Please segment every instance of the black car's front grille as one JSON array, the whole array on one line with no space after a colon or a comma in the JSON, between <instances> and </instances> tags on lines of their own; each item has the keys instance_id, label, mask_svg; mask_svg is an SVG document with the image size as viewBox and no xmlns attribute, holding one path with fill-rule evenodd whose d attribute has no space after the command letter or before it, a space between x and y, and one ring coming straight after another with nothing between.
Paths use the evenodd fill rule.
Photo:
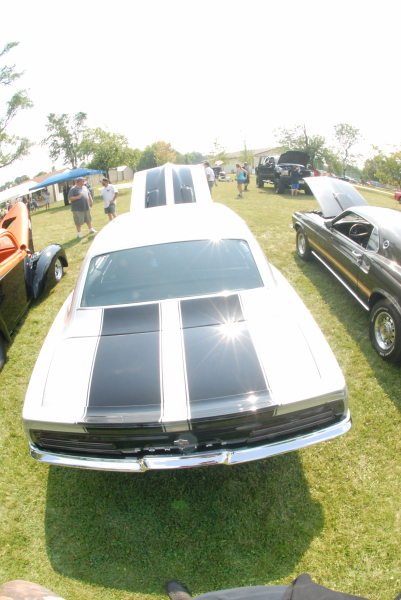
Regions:
<instances>
[{"instance_id":1,"label":"black car's front grille","mask_svg":"<svg viewBox=\"0 0 401 600\"><path fill-rule=\"evenodd\" d=\"M289 439L315 431L323 429L340 421L344 413L344 404L341 399L323 405L283 415L274 415L274 411L267 409L254 412L211 419L198 419L191 422L191 431L163 431L163 427L159 423L147 426L146 430L142 427L126 426L119 428L110 426L102 428L98 426L86 427L86 433L81 433L31 430L31 438L38 448L45 451L59 452L72 455L110 458L139 457L146 455L179 455L187 453L200 453L210 450L233 450L242 447L252 447Z\"/></svg>"}]
</instances>

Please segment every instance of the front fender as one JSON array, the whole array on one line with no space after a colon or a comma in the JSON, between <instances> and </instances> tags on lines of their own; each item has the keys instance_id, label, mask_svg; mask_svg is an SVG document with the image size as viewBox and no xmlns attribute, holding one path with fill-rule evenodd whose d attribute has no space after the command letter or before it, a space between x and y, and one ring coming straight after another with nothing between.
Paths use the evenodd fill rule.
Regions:
<instances>
[{"instance_id":1,"label":"front fender","mask_svg":"<svg viewBox=\"0 0 401 600\"><path fill-rule=\"evenodd\" d=\"M68 266L65 250L63 248L60 244L51 244L41 252L35 266L33 267L34 271L32 281L32 292L34 298L38 298L46 289L50 289L56 282L53 278L53 270L50 271L50 275L48 278L49 270L54 264L57 259L59 259L64 267Z\"/></svg>"}]
</instances>

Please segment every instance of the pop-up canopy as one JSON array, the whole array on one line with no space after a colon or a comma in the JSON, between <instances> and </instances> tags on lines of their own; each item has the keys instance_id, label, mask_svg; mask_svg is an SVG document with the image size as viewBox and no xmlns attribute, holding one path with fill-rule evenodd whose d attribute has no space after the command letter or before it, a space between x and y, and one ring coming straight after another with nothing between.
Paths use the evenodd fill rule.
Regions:
<instances>
[{"instance_id":1,"label":"pop-up canopy","mask_svg":"<svg viewBox=\"0 0 401 600\"><path fill-rule=\"evenodd\" d=\"M35 186L30 188L31 191L37 189L64 182L69 180L96 174L105 173L105 171L89 169L81 168L70 170L57 175L51 176L45 180Z\"/></svg>"}]
</instances>

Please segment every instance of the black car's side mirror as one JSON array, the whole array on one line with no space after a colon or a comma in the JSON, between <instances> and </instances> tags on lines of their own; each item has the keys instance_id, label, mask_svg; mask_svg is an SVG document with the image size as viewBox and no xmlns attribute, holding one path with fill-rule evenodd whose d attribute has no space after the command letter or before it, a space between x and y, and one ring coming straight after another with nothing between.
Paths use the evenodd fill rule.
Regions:
<instances>
[{"instance_id":1,"label":"black car's side mirror","mask_svg":"<svg viewBox=\"0 0 401 600\"><path fill-rule=\"evenodd\" d=\"M333 221L335 220L331 219L327 219L323 222L325 222L325 225L327 229L332 229L333 227Z\"/></svg>"}]
</instances>

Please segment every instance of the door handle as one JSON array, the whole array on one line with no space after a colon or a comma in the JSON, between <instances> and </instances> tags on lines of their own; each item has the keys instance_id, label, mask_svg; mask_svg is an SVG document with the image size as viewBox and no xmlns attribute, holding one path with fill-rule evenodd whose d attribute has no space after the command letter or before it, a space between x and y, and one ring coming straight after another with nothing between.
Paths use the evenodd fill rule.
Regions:
<instances>
[{"instance_id":1,"label":"door handle","mask_svg":"<svg viewBox=\"0 0 401 600\"><path fill-rule=\"evenodd\" d=\"M352 251L352 253L356 258L357 260L361 260L362 258L362 254L357 252L358 251Z\"/></svg>"}]
</instances>

